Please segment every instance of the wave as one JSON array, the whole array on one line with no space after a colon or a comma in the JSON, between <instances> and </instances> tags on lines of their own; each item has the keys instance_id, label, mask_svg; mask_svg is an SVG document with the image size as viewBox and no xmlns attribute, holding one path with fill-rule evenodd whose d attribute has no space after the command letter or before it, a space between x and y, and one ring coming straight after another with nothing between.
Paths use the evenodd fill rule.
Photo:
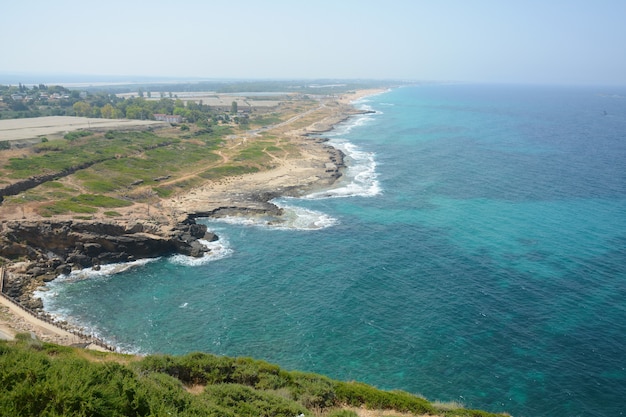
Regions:
<instances>
[{"instance_id":1,"label":"wave","mask_svg":"<svg viewBox=\"0 0 626 417\"><path fill-rule=\"evenodd\" d=\"M228 216L216 219L210 219L211 222L220 222L230 224L261 227L278 230L300 230L305 231L318 230L333 226L338 224L338 220L324 213L287 203L290 200L296 200L296 198L286 197L281 197L270 201L283 210L282 216L262 216L246 217Z\"/></svg>"},{"instance_id":2,"label":"wave","mask_svg":"<svg viewBox=\"0 0 626 417\"><path fill-rule=\"evenodd\" d=\"M211 251L205 253L203 256L198 258L179 254L168 257L168 261L178 265L191 266L200 266L230 256L233 252L228 241L224 236L220 236L219 240L212 242L201 239L197 240Z\"/></svg>"},{"instance_id":3,"label":"wave","mask_svg":"<svg viewBox=\"0 0 626 417\"><path fill-rule=\"evenodd\" d=\"M70 282L93 278L101 278L106 277L123 272L133 268L142 266L160 259L159 257L155 258L146 258L128 262L107 264L96 267L91 267L73 271L68 274L61 274L53 281L47 285L48 287L55 284L59 284L65 282Z\"/></svg>"},{"instance_id":4,"label":"wave","mask_svg":"<svg viewBox=\"0 0 626 417\"><path fill-rule=\"evenodd\" d=\"M56 319L72 322L68 311L56 307L55 300L61 290L63 285L68 283L90 279L105 279L113 275L156 261L161 258L146 258L130 262L106 264L98 267L85 268L80 270L73 271L68 274L62 274L56 277L53 281L46 283L46 285L34 291L33 294L35 298L39 298L43 301L44 310Z\"/></svg>"},{"instance_id":5,"label":"wave","mask_svg":"<svg viewBox=\"0 0 626 417\"><path fill-rule=\"evenodd\" d=\"M378 195L383 191L378 180L378 174L376 170L377 165L375 157L375 153L365 151L348 141L343 139L330 139L329 144L343 151L346 156L347 162L347 167L344 174L344 179L338 187L322 191L315 192L302 197L305 199L317 199L347 197L370 197Z\"/></svg>"}]
</instances>

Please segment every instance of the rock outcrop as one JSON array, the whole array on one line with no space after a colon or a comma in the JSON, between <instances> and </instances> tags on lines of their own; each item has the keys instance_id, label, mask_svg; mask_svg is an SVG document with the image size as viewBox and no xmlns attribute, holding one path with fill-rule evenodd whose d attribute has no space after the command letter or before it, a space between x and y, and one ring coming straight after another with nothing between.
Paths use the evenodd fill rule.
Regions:
<instances>
[{"instance_id":1,"label":"rock outcrop","mask_svg":"<svg viewBox=\"0 0 626 417\"><path fill-rule=\"evenodd\" d=\"M9 295L32 307L42 307L30 299L30 293L39 285L71 270L93 267L108 263L133 261L137 259L155 257L176 253L197 257L203 256L208 249L197 240L202 239L212 241L217 240L217 236L207 231L207 226L195 223L194 219L189 219L171 228L151 226L140 223L129 225L113 223L69 221L12 221L0 223L0 256L13 260L28 259L13 275L15 279L5 283L4 291Z\"/></svg>"}]
</instances>

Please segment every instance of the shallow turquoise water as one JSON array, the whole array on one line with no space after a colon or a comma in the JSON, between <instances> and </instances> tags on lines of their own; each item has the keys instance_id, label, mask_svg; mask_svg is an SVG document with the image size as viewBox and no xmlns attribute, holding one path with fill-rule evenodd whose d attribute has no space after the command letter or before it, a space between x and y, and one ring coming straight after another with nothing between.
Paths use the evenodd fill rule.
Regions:
<instances>
[{"instance_id":1,"label":"shallow turquoise water","mask_svg":"<svg viewBox=\"0 0 626 417\"><path fill-rule=\"evenodd\" d=\"M328 135L352 160L343 184L307 199L278 201L293 208L290 222L281 227L208 221L207 225L221 236L216 257L195 264L181 257L156 260L113 275L95 273L58 280L45 295L46 309L82 324L127 351L178 353L200 350L229 355L253 356L293 368L323 373L335 378L360 380L387 389L397 388L425 395L429 399L461 401L469 407L508 412L516 416L620 416L626 405L626 93L625 89L447 85L400 88L360 102L380 113L351 120Z\"/></svg>"}]
</instances>

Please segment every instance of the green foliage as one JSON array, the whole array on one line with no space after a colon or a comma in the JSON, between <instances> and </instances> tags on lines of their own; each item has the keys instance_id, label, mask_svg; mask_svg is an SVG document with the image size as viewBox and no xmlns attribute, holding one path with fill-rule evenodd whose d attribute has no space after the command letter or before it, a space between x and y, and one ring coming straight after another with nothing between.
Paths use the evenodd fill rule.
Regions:
<instances>
[{"instance_id":1,"label":"green foliage","mask_svg":"<svg viewBox=\"0 0 626 417\"><path fill-rule=\"evenodd\" d=\"M307 409L300 404L266 392L261 391L239 384L218 384L208 386L202 396L206 400L208 404L212 404L237 416L248 416L252 417L259 416L294 417L307 412Z\"/></svg>"},{"instance_id":2,"label":"green foliage","mask_svg":"<svg viewBox=\"0 0 626 417\"><path fill-rule=\"evenodd\" d=\"M225 177L229 176L242 175L244 174L257 172L260 170L256 167L244 165L222 165L207 170L199 174L202 178L214 180Z\"/></svg>"},{"instance_id":3,"label":"green foliage","mask_svg":"<svg viewBox=\"0 0 626 417\"><path fill-rule=\"evenodd\" d=\"M79 131L70 132L64 135L64 139L65 139L69 141L73 141L83 137L90 136L94 134L91 132L79 130Z\"/></svg>"},{"instance_id":4,"label":"green foliage","mask_svg":"<svg viewBox=\"0 0 626 417\"><path fill-rule=\"evenodd\" d=\"M336 394L339 401L355 407L364 406L371 409L389 409L404 412L409 412L419 414L435 414L436 412L432 405L426 400L401 391L395 391L391 392L379 390L371 386L362 383L354 382L339 382L336 387Z\"/></svg>"},{"instance_id":5,"label":"green foliage","mask_svg":"<svg viewBox=\"0 0 626 417\"><path fill-rule=\"evenodd\" d=\"M5 168L13 172L9 175L14 178L22 178L49 173L59 172L81 166L86 166L109 160L116 160L141 152L160 147L176 144L177 140L169 138L163 138L149 132L126 132L115 135L114 139L108 140L91 140L84 142L69 142L58 140L37 144L34 149L36 153L41 153L41 155L19 158L11 158ZM74 133L92 133L79 131Z\"/></svg>"},{"instance_id":6,"label":"green foliage","mask_svg":"<svg viewBox=\"0 0 626 417\"><path fill-rule=\"evenodd\" d=\"M94 207L111 208L131 206L132 204L131 202L110 197L102 195L84 194L71 198L71 201L76 203Z\"/></svg>"},{"instance_id":7,"label":"green foliage","mask_svg":"<svg viewBox=\"0 0 626 417\"><path fill-rule=\"evenodd\" d=\"M280 123L282 120L277 114L273 113L271 113L273 114L254 117L250 122L256 125L263 126L271 125L273 124Z\"/></svg>"},{"instance_id":8,"label":"green foliage","mask_svg":"<svg viewBox=\"0 0 626 417\"><path fill-rule=\"evenodd\" d=\"M335 391L335 383L331 380L320 375L305 373L295 371L291 373L292 377L292 383L293 387L292 392L295 397L308 408L328 408L338 404Z\"/></svg>"},{"instance_id":9,"label":"green foliage","mask_svg":"<svg viewBox=\"0 0 626 417\"><path fill-rule=\"evenodd\" d=\"M474 410L436 408L425 400L402 392L384 392L364 384L333 381L320 375L282 370L277 366L248 358L230 358L195 352L184 356L153 355L136 362L125 356L111 353L92 352L40 342L31 338L29 334L19 334L14 342L0 342L0 415L23 417L38 416L49 417L72 416L227 416L270 416L293 417L303 414L307 416L324 414L330 417L355 417L354 412L337 408L344 404L353 406L449 416L495 417L495 414ZM195 395L189 393L184 386L199 385L205 386L202 393Z\"/></svg>"},{"instance_id":10,"label":"green foliage","mask_svg":"<svg viewBox=\"0 0 626 417\"><path fill-rule=\"evenodd\" d=\"M131 205L133 204L131 202L110 197L102 195L86 194L82 194L77 196L57 201L51 204L44 206L42 210L45 215L64 214L69 212L87 214L95 213L99 210L96 208L110 208L123 207Z\"/></svg>"},{"instance_id":11,"label":"green foliage","mask_svg":"<svg viewBox=\"0 0 626 417\"><path fill-rule=\"evenodd\" d=\"M10 142L5 140L6 141L0 141L0 150L7 150L11 148Z\"/></svg>"},{"instance_id":12,"label":"green foliage","mask_svg":"<svg viewBox=\"0 0 626 417\"><path fill-rule=\"evenodd\" d=\"M353 411L347 410L341 409L343 410L335 410L326 415L326 417L358 417L358 414Z\"/></svg>"},{"instance_id":13,"label":"green foliage","mask_svg":"<svg viewBox=\"0 0 626 417\"><path fill-rule=\"evenodd\" d=\"M46 140L45 143L42 139L42 143L35 145L33 149L36 153L47 152L56 152L66 150L69 146L67 142L64 140L57 139L59 140L54 140L50 141Z\"/></svg>"}]
</instances>

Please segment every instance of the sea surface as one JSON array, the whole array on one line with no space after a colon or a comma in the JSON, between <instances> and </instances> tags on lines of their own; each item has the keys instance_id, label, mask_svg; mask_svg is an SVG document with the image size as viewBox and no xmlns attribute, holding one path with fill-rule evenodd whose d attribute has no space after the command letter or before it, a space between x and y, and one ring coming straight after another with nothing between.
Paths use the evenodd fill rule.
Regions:
<instances>
[{"instance_id":1,"label":"sea surface","mask_svg":"<svg viewBox=\"0 0 626 417\"><path fill-rule=\"evenodd\" d=\"M184 354L193 351L258 358L292 369L322 373L337 379L362 381L384 389L401 389L439 401L457 401L471 408L510 412L513 416L617 416L626 413L626 87L548 87L458 84L409 86L364 99L354 104L377 113L355 117L324 136L348 155L348 168L340 184L301 199L277 199L289 214L282 224L265 219L202 220L222 238L213 244L213 255L199 260L176 256L61 277L42 293L46 310L80 325L127 352Z\"/></svg>"}]
</instances>

